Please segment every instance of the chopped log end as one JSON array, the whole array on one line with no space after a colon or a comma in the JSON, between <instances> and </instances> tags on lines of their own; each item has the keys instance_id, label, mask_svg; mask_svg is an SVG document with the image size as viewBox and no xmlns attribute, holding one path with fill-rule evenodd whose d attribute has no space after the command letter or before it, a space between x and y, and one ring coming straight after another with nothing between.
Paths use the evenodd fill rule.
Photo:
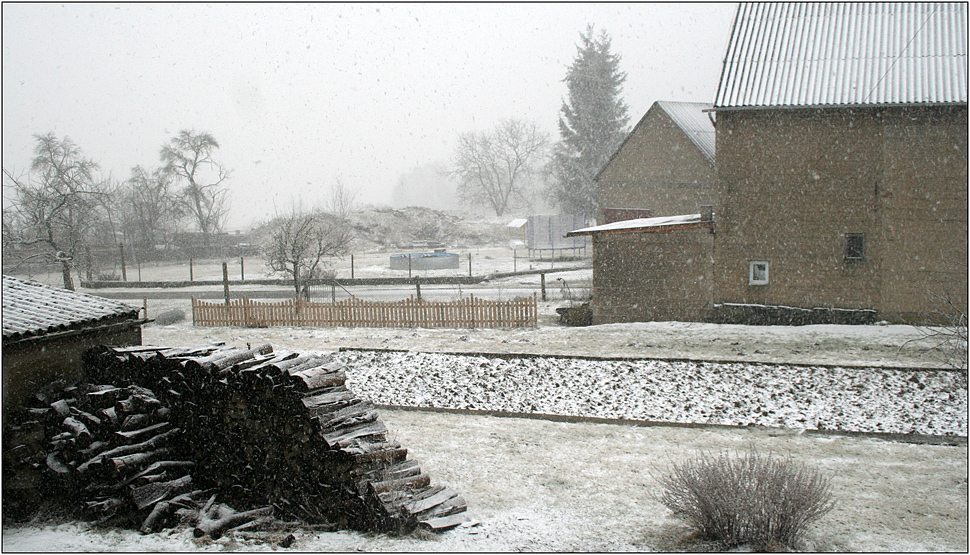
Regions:
<instances>
[{"instance_id":1,"label":"chopped log end","mask_svg":"<svg viewBox=\"0 0 970 555\"><path fill-rule=\"evenodd\" d=\"M454 528L471 519L466 514L461 513L441 517L437 517L419 521L419 526L424 529L434 532L439 532Z\"/></svg>"}]
</instances>

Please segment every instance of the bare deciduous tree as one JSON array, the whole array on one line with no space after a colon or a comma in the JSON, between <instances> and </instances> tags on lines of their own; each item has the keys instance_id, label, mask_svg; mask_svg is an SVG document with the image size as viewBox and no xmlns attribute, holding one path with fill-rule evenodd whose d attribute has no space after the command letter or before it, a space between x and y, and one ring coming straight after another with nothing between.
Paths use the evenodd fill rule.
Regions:
<instances>
[{"instance_id":1,"label":"bare deciduous tree","mask_svg":"<svg viewBox=\"0 0 970 555\"><path fill-rule=\"evenodd\" d=\"M342 177L336 177L330 189L327 205L327 210L336 217L346 219L356 209L357 191L349 189L344 183Z\"/></svg>"},{"instance_id":2,"label":"bare deciduous tree","mask_svg":"<svg viewBox=\"0 0 970 555\"><path fill-rule=\"evenodd\" d=\"M462 202L470 206L488 206L500 217L518 204L529 204L546 155L549 138L534 124L509 119L503 122L490 132L466 133L459 136L459 143L454 156L452 174L458 181L458 192Z\"/></svg>"},{"instance_id":3,"label":"bare deciduous tree","mask_svg":"<svg viewBox=\"0 0 970 555\"><path fill-rule=\"evenodd\" d=\"M291 279L297 296L307 296L309 280L319 277L325 257L342 255L346 252L352 236L349 230L341 219L323 212L306 212L294 208L289 214L278 216L270 223L270 237L264 248L267 264L272 270L284 273Z\"/></svg>"},{"instance_id":4,"label":"bare deciduous tree","mask_svg":"<svg viewBox=\"0 0 970 555\"><path fill-rule=\"evenodd\" d=\"M126 206L121 218L124 231L134 244L144 250L152 249L154 245L164 240L166 234L174 230L175 223L183 214L183 208L174 189L173 175L159 168L148 170L141 166L137 166L131 169L131 177L126 181L122 196Z\"/></svg>"},{"instance_id":5,"label":"bare deciduous tree","mask_svg":"<svg viewBox=\"0 0 970 555\"><path fill-rule=\"evenodd\" d=\"M12 190L12 205L8 211L5 206L3 232L5 246L17 245L28 249L39 246L43 249L41 253L28 254L23 261L42 256L61 265L64 288L74 290L71 268L86 241L99 232L103 234L111 232L100 228L111 227L108 212L111 185L109 180L103 180L94 176L99 167L96 163L84 157L82 151L68 138L58 139L52 132L42 136L38 135L29 173L23 177L17 177L5 168L3 172L5 181L4 186Z\"/></svg>"},{"instance_id":6,"label":"bare deciduous tree","mask_svg":"<svg viewBox=\"0 0 970 555\"><path fill-rule=\"evenodd\" d=\"M161 149L160 158L165 164L164 170L174 175L176 180L185 184L181 192L184 208L203 234L206 246L209 246L211 235L223 229L229 208L228 190L224 185L230 174L229 170L212 158L213 151L220 147L215 138L209 133L190 130L182 130Z\"/></svg>"}]
</instances>

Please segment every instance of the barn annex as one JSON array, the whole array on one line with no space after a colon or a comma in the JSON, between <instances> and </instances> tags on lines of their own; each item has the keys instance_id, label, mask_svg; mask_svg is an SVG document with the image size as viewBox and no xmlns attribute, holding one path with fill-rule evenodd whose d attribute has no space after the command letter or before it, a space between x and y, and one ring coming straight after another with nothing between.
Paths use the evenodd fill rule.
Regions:
<instances>
[{"instance_id":1,"label":"barn annex","mask_svg":"<svg viewBox=\"0 0 970 555\"><path fill-rule=\"evenodd\" d=\"M140 309L118 302L5 275L2 278L2 363L3 411L5 416L28 395L52 380L60 378L70 381L82 378L81 354L95 345L141 345L141 324L146 321L137 317Z\"/></svg>"},{"instance_id":2,"label":"barn annex","mask_svg":"<svg viewBox=\"0 0 970 555\"><path fill-rule=\"evenodd\" d=\"M594 323L659 319L746 321L745 307L791 307L832 315L844 309L895 322L939 322L945 312L967 310L967 5L906 3L836 4L741 4L736 15L713 108L715 116L717 194L708 256L710 272L627 272L632 246L612 248L621 242L645 241L646 227L632 226L622 232L598 226L572 232L594 236ZM683 256L684 230L669 226L650 226L652 251L639 249L640 256L668 260L667 265L697 264L698 256ZM623 285L596 275L626 275ZM615 310L624 301L640 310ZM669 297L659 293L680 288L683 292ZM613 157L612 165L637 156ZM605 168L601 175L611 175L619 169ZM696 299L685 309L684 298Z\"/></svg>"}]
</instances>

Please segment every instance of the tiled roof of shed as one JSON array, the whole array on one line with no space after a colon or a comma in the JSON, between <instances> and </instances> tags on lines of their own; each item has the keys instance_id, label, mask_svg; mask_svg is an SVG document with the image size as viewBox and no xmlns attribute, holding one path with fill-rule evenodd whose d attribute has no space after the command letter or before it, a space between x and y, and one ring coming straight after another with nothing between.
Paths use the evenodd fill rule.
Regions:
<instances>
[{"instance_id":1,"label":"tiled roof of shed","mask_svg":"<svg viewBox=\"0 0 970 555\"><path fill-rule=\"evenodd\" d=\"M54 287L34 281L2 275L2 328L4 341L85 327L106 320L126 317L137 318L139 309L117 301Z\"/></svg>"},{"instance_id":2,"label":"tiled roof of shed","mask_svg":"<svg viewBox=\"0 0 970 555\"><path fill-rule=\"evenodd\" d=\"M655 103L666 112L677 126L681 128L684 132L712 164L715 162L715 140L716 132L714 124L708 114L703 110L710 110L713 105L706 103L658 101Z\"/></svg>"},{"instance_id":3,"label":"tiled roof of shed","mask_svg":"<svg viewBox=\"0 0 970 555\"><path fill-rule=\"evenodd\" d=\"M739 7L734 23L714 104L715 108L839 106L866 105L967 103L967 3L743 3Z\"/></svg>"}]
</instances>

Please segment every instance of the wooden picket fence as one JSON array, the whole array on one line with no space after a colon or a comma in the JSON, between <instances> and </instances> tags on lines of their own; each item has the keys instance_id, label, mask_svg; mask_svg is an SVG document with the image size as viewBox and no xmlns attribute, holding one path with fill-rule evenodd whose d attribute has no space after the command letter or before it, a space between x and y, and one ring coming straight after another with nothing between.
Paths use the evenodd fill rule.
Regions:
<instances>
[{"instance_id":1,"label":"wooden picket fence","mask_svg":"<svg viewBox=\"0 0 970 555\"><path fill-rule=\"evenodd\" d=\"M495 301L476 298L471 295L464 299L449 302L420 300L413 297L395 302L364 301L355 297L332 303L324 303L294 299L276 303L255 302L246 298L230 300L229 304L192 299L193 324L197 326L219 326L264 327L273 326L350 327L494 328L533 327L537 325L537 301L535 293L529 298L521 298L508 301Z\"/></svg>"}]
</instances>

